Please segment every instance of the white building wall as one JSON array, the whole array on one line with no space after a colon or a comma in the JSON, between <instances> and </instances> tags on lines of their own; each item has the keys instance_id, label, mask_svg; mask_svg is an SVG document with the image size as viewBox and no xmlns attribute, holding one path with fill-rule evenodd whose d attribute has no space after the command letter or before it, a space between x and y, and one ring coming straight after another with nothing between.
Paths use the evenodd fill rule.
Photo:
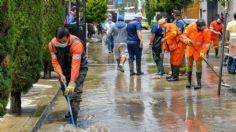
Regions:
<instances>
[{"instance_id":1,"label":"white building wall","mask_svg":"<svg viewBox=\"0 0 236 132\"><path fill-rule=\"evenodd\" d=\"M200 12L199 17L201 17L201 9L202 11L202 18L207 21L207 0L200 0L200 4L199 2L200 6L200 10L199 14Z\"/></svg>"},{"instance_id":2,"label":"white building wall","mask_svg":"<svg viewBox=\"0 0 236 132\"><path fill-rule=\"evenodd\" d=\"M233 19L233 15L236 11L236 0L229 0L229 8L228 17L227 21L232 21Z\"/></svg>"},{"instance_id":3,"label":"white building wall","mask_svg":"<svg viewBox=\"0 0 236 132\"><path fill-rule=\"evenodd\" d=\"M229 7L227 20L228 22L233 20L233 15L236 11L236 0L229 0ZM224 13L224 8L219 2L218 7L218 14Z\"/></svg>"}]
</instances>

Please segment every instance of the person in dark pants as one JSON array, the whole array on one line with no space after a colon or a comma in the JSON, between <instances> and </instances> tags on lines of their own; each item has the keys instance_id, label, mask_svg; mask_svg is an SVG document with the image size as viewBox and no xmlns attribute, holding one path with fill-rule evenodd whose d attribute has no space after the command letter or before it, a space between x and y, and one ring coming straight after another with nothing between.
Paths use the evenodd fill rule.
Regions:
<instances>
[{"instance_id":1,"label":"person in dark pants","mask_svg":"<svg viewBox=\"0 0 236 132\"><path fill-rule=\"evenodd\" d=\"M165 72L164 73L163 59L161 57L162 49L162 45L161 40L163 36L163 32L162 28L159 28L157 23L156 23L152 29L151 32L150 44L149 44L152 49L152 53L154 61L155 62L158 69L158 71L156 75L158 75L162 76ZM159 14L157 14L155 18L157 22L162 18L163 17Z\"/></svg>"},{"instance_id":2,"label":"person in dark pants","mask_svg":"<svg viewBox=\"0 0 236 132\"><path fill-rule=\"evenodd\" d=\"M109 53L113 53L114 45L114 41L113 36L108 36L107 39L108 49ZM113 22L111 17L108 18L108 24L107 22L106 27L107 33L106 31L107 35L109 30L114 24L114 22Z\"/></svg>"},{"instance_id":3,"label":"person in dark pants","mask_svg":"<svg viewBox=\"0 0 236 132\"><path fill-rule=\"evenodd\" d=\"M136 65L137 75L141 75L144 73L141 70L141 60L143 45L142 33L141 32L142 28L141 25L142 15L141 13L137 13L136 16L136 18L128 23L127 28L127 45L129 56L129 62L130 72L130 76L136 75L136 73L134 71L134 65L133 63L135 59L136 61Z\"/></svg>"},{"instance_id":4,"label":"person in dark pants","mask_svg":"<svg viewBox=\"0 0 236 132\"><path fill-rule=\"evenodd\" d=\"M173 23L176 24L176 25L180 31L181 35L183 33L186 26L186 25L185 21L181 18L181 11L178 10L174 10L173 13L174 20ZM186 68L187 70L186 65L185 54L182 61L182 64L180 68L180 72L182 75L186 74Z\"/></svg>"},{"instance_id":5,"label":"person in dark pants","mask_svg":"<svg viewBox=\"0 0 236 132\"><path fill-rule=\"evenodd\" d=\"M72 109L74 120L77 126L77 120L79 108L79 105L81 101L81 96L83 87L83 83L85 79L88 70L87 59L86 53L85 53L83 45L79 39L75 36L70 34L67 28L61 27L57 29L57 30L54 38L50 41L49 45L49 49L51 56L52 65L53 67L55 72L59 75L61 87L64 96L70 96L70 101ZM68 111L65 117L69 117ZM65 89L64 84L66 84L66 88Z\"/></svg>"},{"instance_id":6,"label":"person in dark pants","mask_svg":"<svg viewBox=\"0 0 236 132\"><path fill-rule=\"evenodd\" d=\"M87 27L88 31L88 38L92 38L95 32L94 25L91 23L89 23Z\"/></svg>"}]
</instances>

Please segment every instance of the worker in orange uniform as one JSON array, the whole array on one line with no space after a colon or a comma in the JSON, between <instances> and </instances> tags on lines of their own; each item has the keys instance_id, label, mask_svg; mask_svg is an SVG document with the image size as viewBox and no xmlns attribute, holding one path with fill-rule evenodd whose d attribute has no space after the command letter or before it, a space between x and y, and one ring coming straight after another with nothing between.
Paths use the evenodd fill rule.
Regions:
<instances>
[{"instance_id":1,"label":"worker in orange uniform","mask_svg":"<svg viewBox=\"0 0 236 132\"><path fill-rule=\"evenodd\" d=\"M216 20L211 22L210 26L211 36L211 41L213 42L215 51L215 57L218 57L218 49L219 41L219 37L222 37L222 33L224 28L224 24L223 26L221 18L219 18ZM208 57L209 55L209 51L208 49L207 56Z\"/></svg>"},{"instance_id":2,"label":"worker in orange uniform","mask_svg":"<svg viewBox=\"0 0 236 132\"><path fill-rule=\"evenodd\" d=\"M81 97L84 79L85 79L88 69L87 62L87 58L84 49L83 45L79 39L75 36L70 34L67 28L61 27L57 29L57 30L54 38L50 41L49 45L49 49L51 56L52 60L52 65L54 69L54 71L58 74L60 78L61 88L63 92L63 95L68 95L71 97L70 99L72 110L73 116L76 123L77 125L77 120L79 108L79 105L81 101ZM65 116L66 118L70 118L70 115L68 111ZM66 88L64 87L64 83L66 83Z\"/></svg>"},{"instance_id":3,"label":"worker in orange uniform","mask_svg":"<svg viewBox=\"0 0 236 132\"><path fill-rule=\"evenodd\" d=\"M196 62L196 66L197 72L196 71L197 81L197 85L193 87L195 88L193 89L200 89L201 87L202 66L202 61L206 54L210 45L211 39L211 35L210 30L206 27L206 23L204 19L198 19L197 22L192 23L190 24L186 27L184 32L182 36L181 34L181 41L188 45L187 48L188 67L188 83L186 84L186 88L191 88L192 70L194 60Z\"/></svg>"},{"instance_id":4,"label":"worker in orange uniform","mask_svg":"<svg viewBox=\"0 0 236 132\"><path fill-rule=\"evenodd\" d=\"M178 81L179 79L179 69L182 63L182 61L184 54L184 45L180 40L180 32L178 28L175 24L171 23L167 23L165 19L161 19L158 21L159 27L164 29L164 36L162 40L163 46L163 50L162 55L166 51L170 52L170 61L172 73L173 74L167 77L166 76L167 81ZM163 55L162 56L163 58Z\"/></svg>"}]
</instances>

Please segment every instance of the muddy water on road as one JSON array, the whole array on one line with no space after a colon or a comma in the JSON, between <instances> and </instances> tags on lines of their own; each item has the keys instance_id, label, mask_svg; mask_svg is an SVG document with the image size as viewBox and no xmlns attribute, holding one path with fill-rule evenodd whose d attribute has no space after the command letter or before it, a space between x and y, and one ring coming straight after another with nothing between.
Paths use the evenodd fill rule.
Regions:
<instances>
[{"instance_id":1,"label":"muddy water on road","mask_svg":"<svg viewBox=\"0 0 236 132\"><path fill-rule=\"evenodd\" d=\"M90 64L89 71L84 87L83 100L81 104L81 110L79 116L79 128L75 129L68 125L69 121L63 118L67 108L65 101L63 97L58 97L52 112L40 131L50 130L51 131L67 131L116 132L172 132L181 132L186 131L193 132L216 131L236 131L236 101L235 94L229 90L223 89L221 98L217 96L217 79L213 72L204 63L203 88L197 91L185 88L186 78L185 76L180 77L180 81L169 83L164 78L152 80L150 75L156 72L155 66L152 62L151 56L147 47L145 47L143 63L143 70L146 74L142 76L137 76L129 77L128 64L125 65L125 73L122 73L117 70L114 58L112 54L107 54L106 47L99 44L91 44L88 49L88 55L91 62ZM235 77L224 72L224 79L228 82L234 83ZM215 68L217 69L219 60L211 58L210 63L215 64ZM147 32L144 36L147 43L148 33Z\"/></svg>"}]
</instances>

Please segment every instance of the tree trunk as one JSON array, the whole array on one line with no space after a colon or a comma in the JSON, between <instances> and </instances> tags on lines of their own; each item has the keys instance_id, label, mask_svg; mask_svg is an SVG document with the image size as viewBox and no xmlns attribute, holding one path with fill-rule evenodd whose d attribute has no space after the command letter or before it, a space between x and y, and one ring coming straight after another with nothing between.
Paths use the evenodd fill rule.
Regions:
<instances>
[{"instance_id":1,"label":"tree trunk","mask_svg":"<svg viewBox=\"0 0 236 132\"><path fill-rule=\"evenodd\" d=\"M13 113L21 113L21 92L11 92L10 102L11 100L10 104L11 102L10 107L10 112Z\"/></svg>"}]
</instances>

